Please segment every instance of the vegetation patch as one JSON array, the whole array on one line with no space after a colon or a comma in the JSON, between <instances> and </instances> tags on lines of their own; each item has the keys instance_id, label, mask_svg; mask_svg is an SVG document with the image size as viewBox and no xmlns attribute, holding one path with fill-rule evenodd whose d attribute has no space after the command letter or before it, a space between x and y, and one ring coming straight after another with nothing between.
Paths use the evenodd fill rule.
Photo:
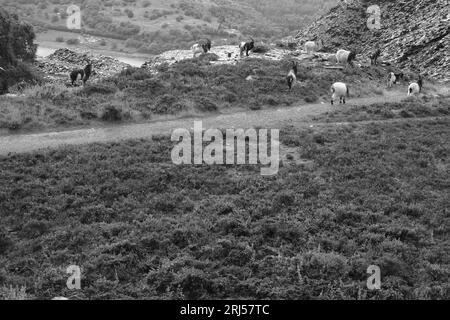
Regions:
<instances>
[{"instance_id":1,"label":"vegetation patch","mask_svg":"<svg viewBox=\"0 0 450 320\"><path fill-rule=\"evenodd\" d=\"M170 159L172 144L168 137L157 136L153 139L93 145L2 157L0 163L0 298L20 296L31 298L70 297L74 294L66 289L66 268L75 263L82 267L82 290L75 293L78 298L103 299L130 298L189 299L394 299L450 299L448 190L449 172L449 119L397 124L390 123L360 124L303 129L287 128L280 133L281 143L314 166L284 165L276 177L262 177L257 166L173 166ZM381 267L383 288L379 291L367 291L367 267L374 264Z\"/></svg>"},{"instance_id":2,"label":"vegetation patch","mask_svg":"<svg viewBox=\"0 0 450 320\"><path fill-rule=\"evenodd\" d=\"M212 65L208 62L215 57L211 54L204 57L181 61L170 66L166 64L159 66L157 74L141 68L133 68L127 69L116 75L79 88L66 87L60 84L46 84L28 87L24 90L18 92L20 96L12 98L0 97L0 128L34 129L85 124L90 126L95 122L104 121L103 117L93 117L106 103L128 109L131 116L122 118L121 121L136 122L164 115L184 115L215 112L225 112L231 108L245 110L258 110L264 108L286 106L324 101L328 102L330 94L330 86L334 81L341 80L352 84L352 96L372 95L373 87L377 86L376 79L383 79L384 75L383 70L375 68L364 71L358 70L338 70L314 69L304 66L299 67L298 85L290 92L285 79L290 66L290 60L272 61L251 58L240 62L236 65ZM364 78L368 73L372 74L370 79ZM247 80L250 75L253 80Z\"/></svg>"}]
</instances>

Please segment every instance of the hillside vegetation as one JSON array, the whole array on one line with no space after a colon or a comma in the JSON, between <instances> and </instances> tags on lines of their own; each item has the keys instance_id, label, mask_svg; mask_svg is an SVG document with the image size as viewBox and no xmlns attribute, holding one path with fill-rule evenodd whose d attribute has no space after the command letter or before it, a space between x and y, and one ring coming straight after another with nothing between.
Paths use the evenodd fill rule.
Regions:
<instances>
[{"instance_id":1,"label":"hillside vegetation","mask_svg":"<svg viewBox=\"0 0 450 320\"><path fill-rule=\"evenodd\" d=\"M279 107L324 101L329 103L331 83L338 80L345 81L352 85L352 97L383 94L380 84L384 84L385 69L375 67L360 69L329 70L321 68L299 67L299 82L292 92L289 91L285 78L291 64L290 60L272 61L251 58L243 60L235 65L212 65L208 62L215 55L208 55L203 57L181 61L170 66L166 64L159 65L157 75L153 71L139 68L130 68L114 76L91 83L82 88L72 88L60 83L50 83L39 86L32 86L20 92L23 95L16 97L0 97L2 105L0 109L0 129L36 129L73 126L91 124L95 122L137 122L160 118L164 116L177 116L202 115L220 112L224 113L239 110L258 110L264 108ZM247 80L247 76L252 76L253 80Z\"/></svg>"},{"instance_id":2,"label":"hillside vegetation","mask_svg":"<svg viewBox=\"0 0 450 320\"><path fill-rule=\"evenodd\" d=\"M251 35L260 40L277 39L310 22L318 14L337 2L336 0L282 0L278 1L210 0L195 1L191 0L46 0L1 0L2 6L19 14L22 18L36 26L39 34L47 30L57 30L59 33L49 33L54 36L53 41L67 41L73 45L79 44L73 34L66 34L67 7L72 4L79 5L82 11L82 32L109 39L98 41L98 46L115 50L136 51L143 53L159 53L172 49L188 48L195 40L206 36L212 38L216 43L237 42L242 38Z\"/></svg>"},{"instance_id":3,"label":"hillside vegetation","mask_svg":"<svg viewBox=\"0 0 450 320\"><path fill-rule=\"evenodd\" d=\"M49 298L62 295L75 299L121 299L125 298L196 299L450 299L449 204L449 119L435 120L423 118L416 121L392 123L355 123L348 125L319 124L309 129L285 128L280 135L284 148L288 150L278 176L269 178L260 177L258 166L173 166L170 159L172 144L168 137L156 137L151 141L144 140L66 148L57 150L2 157L0 163L0 284L0 297ZM74 263L82 268L82 290L73 292L66 289L66 268ZM368 265L380 265L382 272L382 290L368 291L366 285ZM426 107L431 115L438 108L449 110L449 101L444 99ZM391 119L375 113L367 112L367 119ZM332 118L345 119L345 115L337 111ZM424 108L420 100L409 108ZM301 158L299 162L287 160Z\"/></svg>"}]
</instances>

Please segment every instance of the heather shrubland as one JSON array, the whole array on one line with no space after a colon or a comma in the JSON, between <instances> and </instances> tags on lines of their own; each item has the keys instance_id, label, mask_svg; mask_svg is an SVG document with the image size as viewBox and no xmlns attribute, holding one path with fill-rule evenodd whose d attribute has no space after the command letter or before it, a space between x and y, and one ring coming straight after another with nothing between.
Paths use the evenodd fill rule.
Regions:
<instances>
[{"instance_id":1,"label":"heather shrubland","mask_svg":"<svg viewBox=\"0 0 450 320\"><path fill-rule=\"evenodd\" d=\"M22 90L17 90L18 97L0 97L0 129L27 130L85 125L111 121L140 122L167 116L175 117L216 113L225 113L238 110L254 110L312 103L329 100L330 85L337 80L350 82L353 97L378 94L383 94L383 90L375 90L384 76L384 71L380 68L332 70L303 66L299 67L299 83L291 93L288 89L285 78L290 66L290 60L270 61L258 59L248 59L241 61L236 65L211 65L209 61L214 59L214 55L207 55L203 57L181 61L171 66L161 65L156 73L140 68L130 68L112 77L89 83L85 87L77 88L67 87L60 83L48 83L36 86L30 86ZM125 115L112 118L104 115L106 109L118 115ZM247 79L250 75L252 80Z\"/></svg>"},{"instance_id":2,"label":"heather shrubland","mask_svg":"<svg viewBox=\"0 0 450 320\"><path fill-rule=\"evenodd\" d=\"M174 166L169 158L172 145L168 137L159 136L152 139L63 148L0 158L0 288L0 297L21 295L30 298L49 298L61 295L74 298L119 299L123 298L198 299L244 298L257 299L450 299L449 222L449 119L445 118L399 123L376 123L356 122L346 125L315 126L305 129L290 127L283 129L279 137L284 147L283 164L277 177L262 177L258 166ZM66 268L74 264L82 267L82 291L68 291ZM366 286L368 265L379 265L382 273L382 290L370 292ZM367 118L377 120L379 115L368 112ZM27 288L22 293L7 288Z\"/></svg>"},{"instance_id":3,"label":"heather shrubland","mask_svg":"<svg viewBox=\"0 0 450 320\"><path fill-rule=\"evenodd\" d=\"M409 97L400 102L378 103L367 105L360 105L343 110L341 109L325 113L319 116L314 117L315 121L336 122L352 122L380 120L397 119L403 119L431 117L446 117L450 115L450 97L446 96L432 97L424 95L419 97Z\"/></svg>"}]
</instances>

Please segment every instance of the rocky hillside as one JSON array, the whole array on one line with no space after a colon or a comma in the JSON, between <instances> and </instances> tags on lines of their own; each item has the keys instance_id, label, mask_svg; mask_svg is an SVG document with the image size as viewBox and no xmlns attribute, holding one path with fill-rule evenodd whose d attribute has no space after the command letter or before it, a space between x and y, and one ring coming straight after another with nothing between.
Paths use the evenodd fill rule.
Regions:
<instances>
[{"instance_id":1,"label":"rocky hillside","mask_svg":"<svg viewBox=\"0 0 450 320\"><path fill-rule=\"evenodd\" d=\"M324 41L325 50L329 51L341 48L351 48L357 50L366 57L379 45L383 52L381 59L402 68L407 68L422 73L427 77L450 81L450 4L448 0L424 0L408 1L402 0L377 2L381 9L381 30L370 31L367 25L368 15L365 11L373 2L353 0L335 7L313 24L296 35L297 42L301 45L306 41L320 39Z\"/></svg>"}]
</instances>

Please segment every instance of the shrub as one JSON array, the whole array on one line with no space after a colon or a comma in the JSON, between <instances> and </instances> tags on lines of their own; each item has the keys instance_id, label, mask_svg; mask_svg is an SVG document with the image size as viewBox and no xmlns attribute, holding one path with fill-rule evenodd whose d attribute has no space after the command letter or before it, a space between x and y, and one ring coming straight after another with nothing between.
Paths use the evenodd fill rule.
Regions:
<instances>
[{"instance_id":1,"label":"shrub","mask_svg":"<svg viewBox=\"0 0 450 320\"><path fill-rule=\"evenodd\" d=\"M27 300L30 298L27 294L26 291L26 287L16 287L10 286L8 287L4 286L0 286L0 301L3 300Z\"/></svg>"},{"instance_id":2,"label":"shrub","mask_svg":"<svg viewBox=\"0 0 450 320\"><path fill-rule=\"evenodd\" d=\"M66 40L66 43L69 45L78 45L80 44L80 40L76 38L73 38Z\"/></svg>"},{"instance_id":3,"label":"shrub","mask_svg":"<svg viewBox=\"0 0 450 320\"><path fill-rule=\"evenodd\" d=\"M102 109L100 117L103 121L112 122L114 122L121 121L123 117L122 110L121 108L115 105L109 105L104 106Z\"/></svg>"},{"instance_id":4,"label":"shrub","mask_svg":"<svg viewBox=\"0 0 450 320\"><path fill-rule=\"evenodd\" d=\"M345 277L349 271L349 266L347 265L347 261L343 256L333 253L311 252L304 257L303 272L306 275L310 278L315 279L325 278L329 281L336 280Z\"/></svg>"},{"instance_id":5,"label":"shrub","mask_svg":"<svg viewBox=\"0 0 450 320\"><path fill-rule=\"evenodd\" d=\"M12 247L14 243L6 233L0 229L0 256L4 254Z\"/></svg>"},{"instance_id":6,"label":"shrub","mask_svg":"<svg viewBox=\"0 0 450 320\"><path fill-rule=\"evenodd\" d=\"M118 89L116 87L110 84L102 83L97 83L93 84L87 84L80 92L80 94L83 94L89 96L96 94L100 94L103 95L115 93Z\"/></svg>"},{"instance_id":7,"label":"shrub","mask_svg":"<svg viewBox=\"0 0 450 320\"><path fill-rule=\"evenodd\" d=\"M214 112L218 110L218 106L211 100L209 98L203 97L199 99L198 99L196 104L196 108L201 111L204 112Z\"/></svg>"}]
</instances>

